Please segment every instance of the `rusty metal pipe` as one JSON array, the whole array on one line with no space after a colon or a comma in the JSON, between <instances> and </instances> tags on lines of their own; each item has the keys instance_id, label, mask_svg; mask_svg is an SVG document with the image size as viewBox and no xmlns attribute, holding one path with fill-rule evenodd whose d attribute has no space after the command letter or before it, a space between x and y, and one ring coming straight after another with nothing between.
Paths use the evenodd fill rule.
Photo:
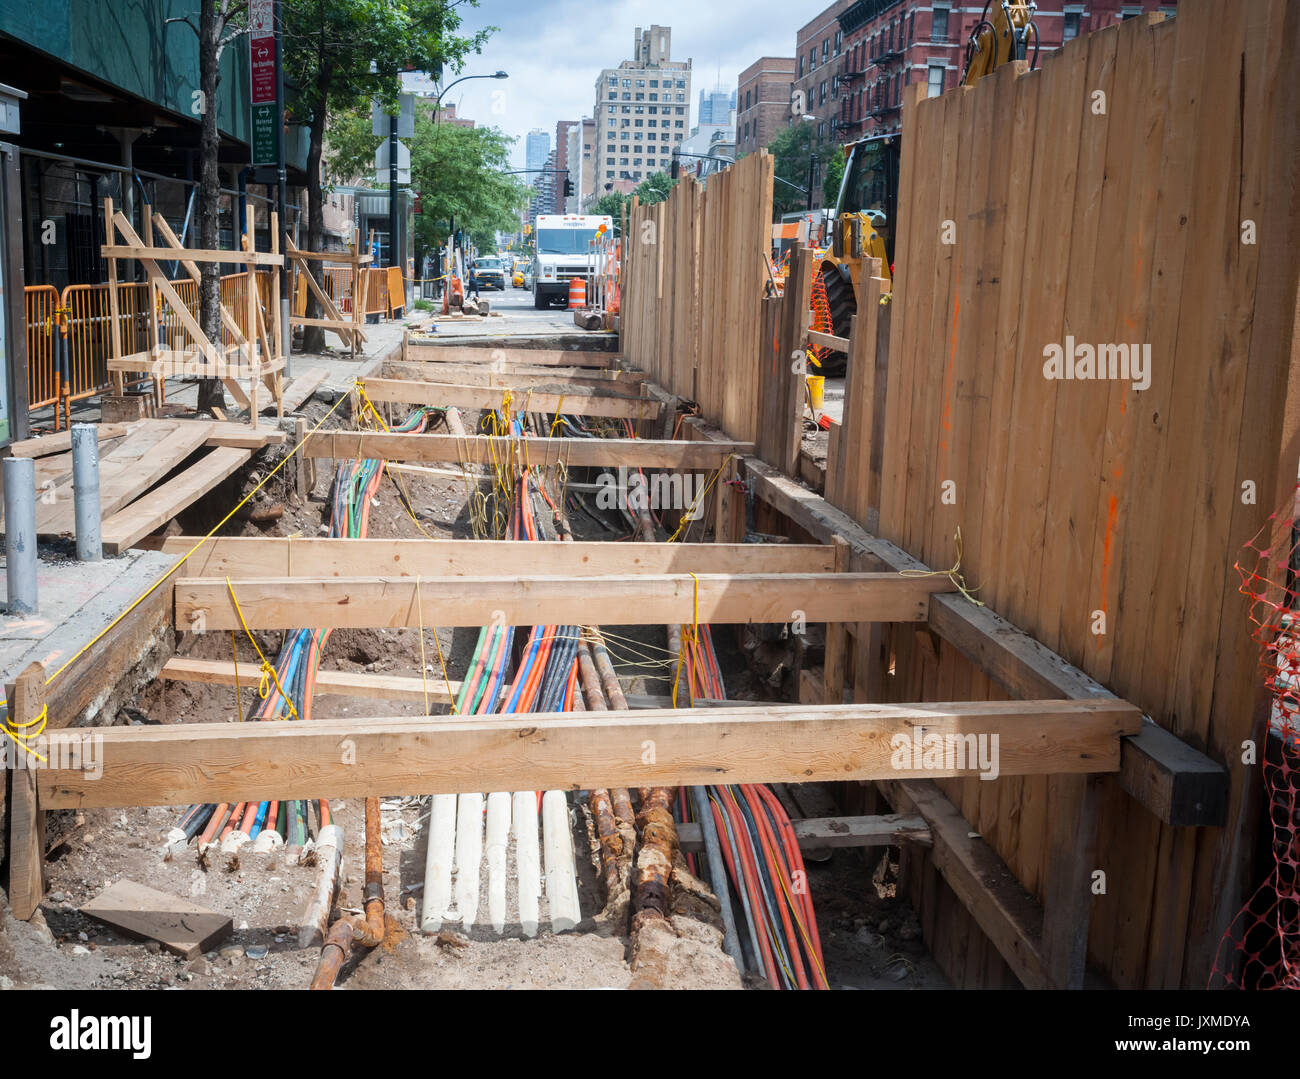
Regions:
<instances>
[{"instance_id":1,"label":"rusty metal pipe","mask_svg":"<svg viewBox=\"0 0 1300 1079\"><path fill-rule=\"evenodd\" d=\"M316 973L310 985L311 990L331 990L343 965L356 945L371 948L381 943L385 935L385 908L382 873L382 845L380 829L380 804L378 798L366 798L365 803L365 863L364 914L341 917L331 926L322 948Z\"/></svg>"}]
</instances>

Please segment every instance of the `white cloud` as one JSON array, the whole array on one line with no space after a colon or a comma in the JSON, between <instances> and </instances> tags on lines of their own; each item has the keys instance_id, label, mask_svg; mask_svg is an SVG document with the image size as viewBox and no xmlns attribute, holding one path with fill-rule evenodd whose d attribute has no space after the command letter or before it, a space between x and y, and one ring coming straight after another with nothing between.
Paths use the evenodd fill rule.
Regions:
<instances>
[{"instance_id":1,"label":"white cloud","mask_svg":"<svg viewBox=\"0 0 1300 1079\"><path fill-rule=\"evenodd\" d=\"M671 58L693 60L691 118L694 124L699 90L712 88L715 82L734 90L739 72L762 55L793 55L796 31L825 4L795 7L786 0L757 0L706 5L696 0L621 0L595 5L588 0L540 0L532 4L486 0L478 8L462 8L466 32L492 25L500 28L489 40L481 56L471 55L460 74L489 74L501 68L509 73L508 81L474 79L453 87L443 101L455 103L459 113L483 125L494 125L518 139L511 156L517 168L524 167L524 135L534 127L550 132L553 144L556 121L591 116L595 100L595 83L601 69L631 58L634 29L654 23L672 28Z\"/></svg>"}]
</instances>

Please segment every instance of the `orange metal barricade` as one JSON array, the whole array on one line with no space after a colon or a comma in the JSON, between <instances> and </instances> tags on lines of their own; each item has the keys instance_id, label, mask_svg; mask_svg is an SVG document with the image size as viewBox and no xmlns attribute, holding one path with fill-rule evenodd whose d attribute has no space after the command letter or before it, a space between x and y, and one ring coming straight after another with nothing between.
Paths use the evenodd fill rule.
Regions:
<instances>
[{"instance_id":1,"label":"orange metal barricade","mask_svg":"<svg viewBox=\"0 0 1300 1079\"><path fill-rule=\"evenodd\" d=\"M25 287L27 334L29 407L34 409L57 401L57 387L55 377L55 339L54 312L61 302L58 290L49 285Z\"/></svg>"},{"instance_id":2,"label":"orange metal barricade","mask_svg":"<svg viewBox=\"0 0 1300 1079\"><path fill-rule=\"evenodd\" d=\"M389 266L386 271L386 284L387 316L392 319L396 310L404 308L405 304L405 293L404 282L401 267L397 266Z\"/></svg>"}]
</instances>

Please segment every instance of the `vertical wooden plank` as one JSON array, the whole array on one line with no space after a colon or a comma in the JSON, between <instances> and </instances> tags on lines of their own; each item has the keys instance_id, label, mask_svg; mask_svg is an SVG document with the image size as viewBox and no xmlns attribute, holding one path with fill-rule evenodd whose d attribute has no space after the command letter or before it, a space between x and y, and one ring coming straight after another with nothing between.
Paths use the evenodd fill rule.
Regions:
<instances>
[{"instance_id":1,"label":"vertical wooden plank","mask_svg":"<svg viewBox=\"0 0 1300 1079\"><path fill-rule=\"evenodd\" d=\"M29 920L39 907L44 892L44 812L39 808L36 770L25 766L6 769L9 774L9 903L15 918ZM15 726L31 735L40 729L37 719L46 708L46 680L44 666L34 662L27 666L7 688L9 705ZM18 758L24 756L24 751L11 742L10 748Z\"/></svg>"},{"instance_id":2,"label":"vertical wooden plank","mask_svg":"<svg viewBox=\"0 0 1300 1079\"><path fill-rule=\"evenodd\" d=\"M837 705L843 703L845 679L847 636L845 623L831 623L826 626L825 656L823 665L824 679L824 689L823 698L825 703ZM846 572L849 566L849 546L842 536L837 535L831 538L834 549L834 572Z\"/></svg>"},{"instance_id":3,"label":"vertical wooden plank","mask_svg":"<svg viewBox=\"0 0 1300 1079\"><path fill-rule=\"evenodd\" d=\"M110 323L110 358L116 359L123 355L121 339L118 272L117 258L107 258ZM107 196L104 200L104 213L106 241L109 246L115 246L114 208L112 198ZM120 396L125 393L125 374L121 372L114 372L112 378L114 393Z\"/></svg>"}]
</instances>

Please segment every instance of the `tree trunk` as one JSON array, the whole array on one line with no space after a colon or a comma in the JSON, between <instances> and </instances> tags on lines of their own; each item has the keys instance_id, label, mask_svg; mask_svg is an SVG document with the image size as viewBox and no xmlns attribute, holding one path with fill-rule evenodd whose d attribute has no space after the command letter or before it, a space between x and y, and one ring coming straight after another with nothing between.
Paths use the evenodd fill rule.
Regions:
<instances>
[{"instance_id":1,"label":"tree trunk","mask_svg":"<svg viewBox=\"0 0 1300 1079\"><path fill-rule=\"evenodd\" d=\"M322 251L324 227L321 165L328 101L328 89L332 66L327 62L323 62L318 74L309 130L309 148L306 171L308 202L307 250ZM303 338L303 350L310 353L322 352L325 344L324 329L318 326L305 326ZM325 315L314 294L308 293L308 318L321 318ZM310 271L320 287L324 288L322 262L310 260Z\"/></svg>"},{"instance_id":2,"label":"tree trunk","mask_svg":"<svg viewBox=\"0 0 1300 1079\"><path fill-rule=\"evenodd\" d=\"M217 10L217 0L201 0L199 21L200 87L202 94L200 153L199 224L199 248L216 249L219 242L220 183L218 166L219 144L216 107L219 78L219 48L222 26ZM221 339L220 288L220 265L212 263L201 263L200 300L200 325L206 337L219 347ZM202 379L199 384L198 407L201 412L226 407L222 383L215 379Z\"/></svg>"}]
</instances>

